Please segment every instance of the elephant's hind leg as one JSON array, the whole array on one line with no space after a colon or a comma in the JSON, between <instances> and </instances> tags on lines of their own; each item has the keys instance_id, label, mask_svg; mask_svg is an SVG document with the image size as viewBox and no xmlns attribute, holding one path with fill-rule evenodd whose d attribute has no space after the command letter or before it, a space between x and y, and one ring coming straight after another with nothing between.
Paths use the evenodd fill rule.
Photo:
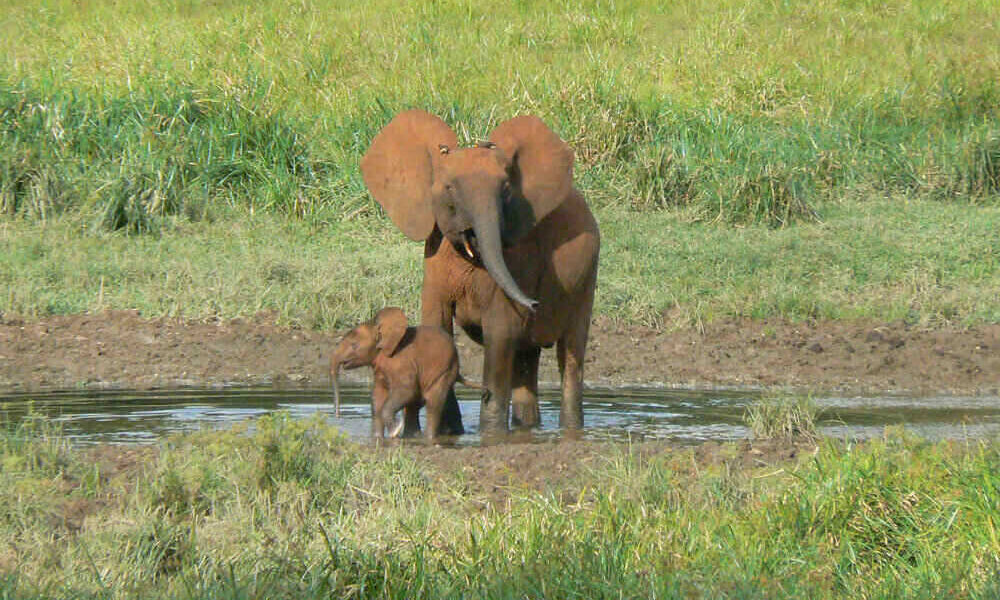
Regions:
<instances>
[{"instance_id":1,"label":"elephant's hind leg","mask_svg":"<svg viewBox=\"0 0 1000 600\"><path fill-rule=\"evenodd\" d=\"M442 434L448 435L450 432L447 428L442 426L443 422L444 413L449 395L454 396L453 387L442 382L428 390L424 395L426 425L425 430L426 438L433 439Z\"/></svg>"},{"instance_id":2,"label":"elephant's hind leg","mask_svg":"<svg viewBox=\"0 0 1000 600\"><path fill-rule=\"evenodd\" d=\"M564 428L579 429L583 427L583 371L593 298L592 290L585 302L579 308L578 318L574 320L557 345L557 356L562 382L562 397L560 415L560 426Z\"/></svg>"},{"instance_id":3,"label":"elephant's hind leg","mask_svg":"<svg viewBox=\"0 0 1000 600\"><path fill-rule=\"evenodd\" d=\"M538 370L541 348L532 348L516 352L513 366L512 409L512 427L534 427L540 425L540 413L538 399Z\"/></svg>"}]
</instances>

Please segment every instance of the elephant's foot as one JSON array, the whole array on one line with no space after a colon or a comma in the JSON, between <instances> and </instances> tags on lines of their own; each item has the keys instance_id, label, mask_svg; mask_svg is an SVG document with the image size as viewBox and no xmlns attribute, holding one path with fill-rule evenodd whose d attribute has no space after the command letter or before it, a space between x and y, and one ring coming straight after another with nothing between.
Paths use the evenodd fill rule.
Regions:
<instances>
[{"instance_id":1,"label":"elephant's foot","mask_svg":"<svg viewBox=\"0 0 1000 600\"><path fill-rule=\"evenodd\" d=\"M480 432L485 435L490 434L502 434L508 431L508 418L509 413L506 400L502 400L496 395L487 389L483 390L480 413Z\"/></svg>"},{"instance_id":2,"label":"elephant's foot","mask_svg":"<svg viewBox=\"0 0 1000 600\"><path fill-rule=\"evenodd\" d=\"M531 428L540 426L541 419L539 406L537 401L533 402L523 403L514 401L512 404L512 427L519 428Z\"/></svg>"}]
</instances>

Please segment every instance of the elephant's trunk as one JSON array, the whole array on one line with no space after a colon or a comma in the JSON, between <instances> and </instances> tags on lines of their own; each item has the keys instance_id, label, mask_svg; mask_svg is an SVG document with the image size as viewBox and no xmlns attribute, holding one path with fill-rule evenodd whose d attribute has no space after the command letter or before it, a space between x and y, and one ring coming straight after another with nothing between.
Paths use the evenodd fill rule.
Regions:
<instances>
[{"instance_id":1,"label":"elephant's trunk","mask_svg":"<svg viewBox=\"0 0 1000 600\"><path fill-rule=\"evenodd\" d=\"M479 219L474 222L473 227L480 257L487 271L509 298L533 311L538 305L537 301L526 296L517 285L508 269L503 257L501 240L497 223L484 223L485 219Z\"/></svg>"}]
</instances>

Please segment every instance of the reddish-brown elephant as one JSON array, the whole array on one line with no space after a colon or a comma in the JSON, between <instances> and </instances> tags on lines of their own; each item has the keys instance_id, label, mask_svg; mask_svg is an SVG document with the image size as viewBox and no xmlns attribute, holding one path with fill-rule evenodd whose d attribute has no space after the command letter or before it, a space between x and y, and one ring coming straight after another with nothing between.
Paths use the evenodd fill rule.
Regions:
<instances>
[{"instance_id":1,"label":"reddish-brown elephant","mask_svg":"<svg viewBox=\"0 0 1000 600\"><path fill-rule=\"evenodd\" d=\"M533 426L539 423L537 384L540 349L555 344L562 381L561 426L582 428L582 387L584 358L596 283L599 248L599 228L582 195L573 185L573 150L536 116L520 116L499 124L487 141L471 148L457 148L457 137L443 120L424 111L412 110L397 115L374 139L361 164L364 181L374 197L406 236L425 243L422 297L422 324L442 327L452 334L454 320L484 349L483 391L480 424L483 432L506 430L511 420L515 426ZM453 433L462 431L460 409L452 392L445 407L444 423ZM408 415L407 430L416 425Z\"/></svg>"},{"instance_id":2,"label":"reddish-brown elephant","mask_svg":"<svg viewBox=\"0 0 1000 600\"><path fill-rule=\"evenodd\" d=\"M464 380L460 375L458 355L451 335L439 327L431 326L410 327L404 312L400 308L390 307L379 311L372 321L361 324L345 334L332 354L330 361L330 373L334 391L336 409L339 416L340 400L338 374L341 367L348 369L369 366L374 367L372 399L373 435L382 438L386 428L390 428L390 437L399 436L405 421L396 422L396 414L404 408L416 418L421 407L426 406L426 434L428 438L436 437L440 428L442 412L451 389L456 381L475 388L479 385Z\"/></svg>"}]
</instances>

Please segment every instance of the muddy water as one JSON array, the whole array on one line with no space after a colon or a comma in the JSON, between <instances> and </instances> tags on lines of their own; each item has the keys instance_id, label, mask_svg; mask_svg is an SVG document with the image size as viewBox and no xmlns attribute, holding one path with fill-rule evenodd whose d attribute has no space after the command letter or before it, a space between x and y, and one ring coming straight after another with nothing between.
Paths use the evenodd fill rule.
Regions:
<instances>
[{"instance_id":1,"label":"muddy water","mask_svg":"<svg viewBox=\"0 0 1000 600\"><path fill-rule=\"evenodd\" d=\"M70 391L0 396L0 421L15 422L32 411L60 423L66 434L81 443L152 443L166 434L209 428L223 428L276 411L286 411L299 418L321 413L353 439L368 440L370 424L368 386L345 386L341 418L336 418L328 389L237 388L139 391ZM755 391L701 391L662 389L589 389L585 396L585 438L618 440L667 439L690 443L708 440L735 440L750 434L742 419L747 406L758 397ZM858 438L881 435L887 425L901 425L927 438L986 438L1000 436L1000 397L948 397L918 398L893 396L889 397L829 397L815 399L822 412L819 423L823 435ZM516 439L527 441L547 441L559 436L558 420L559 406L557 390L544 391L541 401L542 429ZM478 444L479 401L474 391L459 390L463 419L470 433L458 439L459 444Z\"/></svg>"}]
</instances>

